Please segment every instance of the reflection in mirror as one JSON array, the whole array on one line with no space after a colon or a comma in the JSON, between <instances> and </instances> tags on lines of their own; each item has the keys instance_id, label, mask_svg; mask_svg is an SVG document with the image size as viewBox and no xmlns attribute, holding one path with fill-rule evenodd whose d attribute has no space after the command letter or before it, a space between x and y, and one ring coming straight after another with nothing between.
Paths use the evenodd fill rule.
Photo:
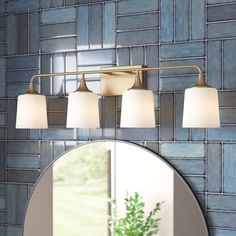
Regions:
<instances>
[{"instance_id":1,"label":"reflection in mirror","mask_svg":"<svg viewBox=\"0 0 236 236\"><path fill-rule=\"evenodd\" d=\"M145 213L147 214L152 209L156 202L164 202L161 210L158 216L161 218L159 236L205 236L209 235L205 220L203 216L200 208L193 194L187 185L179 175L161 158L149 151L136 145L118 141L101 141L84 145L73 149L62 156L57 160L46 170L37 183L30 199L25 216L24 229L24 236L63 236L67 235L74 236L109 236L109 231L107 217L109 213L108 199L111 197L116 199L121 216L125 212L124 202L127 192L130 194L137 192L142 195L145 203Z\"/></svg>"},{"instance_id":2,"label":"reflection in mirror","mask_svg":"<svg viewBox=\"0 0 236 236\"><path fill-rule=\"evenodd\" d=\"M80 235L106 235L107 229L107 214L108 210L107 201L109 195L108 190L108 171L109 153L104 143L94 143L94 145L85 146L75 149L67 154L65 157L54 163L53 168L53 235L58 236L69 235L73 236ZM91 220L93 223L93 227L87 227L91 224Z\"/></svg>"}]
</instances>

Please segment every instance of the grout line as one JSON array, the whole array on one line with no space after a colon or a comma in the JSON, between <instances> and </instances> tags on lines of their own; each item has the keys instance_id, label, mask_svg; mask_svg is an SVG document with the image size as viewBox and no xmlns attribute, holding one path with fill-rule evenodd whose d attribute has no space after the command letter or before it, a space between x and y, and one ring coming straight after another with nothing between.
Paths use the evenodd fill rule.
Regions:
<instances>
[{"instance_id":1,"label":"grout line","mask_svg":"<svg viewBox=\"0 0 236 236\"><path fill-rule=\"evenodd\" d=\"M209 7L213 7L212 8L220 6L222 6L235 5L236 3L236 1L232 1L234 2L230 2L226 3L228 2L222 3L224 2L220 3L216 3L208 4L205 6Z\"/></svg>"},{"instance_id":2,"label":"grout line","mask_svg":"<svg viewBox=\"0 0 236 236\"><path fill-rule=\"evenodd\" d=\"M236 19L228 19L224 20L212 21L207 21L206 23L207 27L209 25L219 24L223 24L221 25L228 23L236 23Z\"/></svg>"}]
</instances>

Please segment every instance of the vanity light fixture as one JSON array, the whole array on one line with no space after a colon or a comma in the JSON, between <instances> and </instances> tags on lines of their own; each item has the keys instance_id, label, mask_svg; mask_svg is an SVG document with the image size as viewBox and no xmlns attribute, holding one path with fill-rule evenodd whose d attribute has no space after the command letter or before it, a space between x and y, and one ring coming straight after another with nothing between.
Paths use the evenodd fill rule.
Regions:
<instances>
[{"instance_id":1,"label":"vanity light fixture","mask_svg":"<svg viewBox=\"0 0 236 236\"><path fill-rule=\"evenodd\" d=\"M182 127L200 128L204 127L213 128L220 127L219 107L218 100L218 92L216 88L209 87L205 82L202 74L199 73L197 83L193 87L185 90L184 105L183 118L183 122Z\"/></svg>"},{"instance_id":2,"label":"vanity light fixture","mask_svg":"<svg viewBox=\"0 0 236 236\"><path fill-rule=\"evenodd\" d=\"M144 89L140 79L141 72L155 70L193 69L198 71L198 79L196 84L191 88L185 90L183 121L183 127L194 128L207 128L220 127L220 123L218 97L218 93L216 89L208 86L205 81L201 68L197 65L184 65L182 66L165 66L144 68L141 66L131 66L119 67L103 68L99 70L90 71L74 72L54 73L34 75L31 79L28 93L18 96L17 111L16 128L47 128L47 122L46 101L45 96L38 94L33 86L35 78L54 76L77 75L82 75L79 88L73 93L69 95L67 118L67 128L95 128L99 127L99 121L98 100L97 95L93 93L87 88L84 76L87 74L101 74L101 96L115 96L122 95L121 122L120 127L147 128L155 127L155 118L153 92L149 90Z\"/></svg>"},{"instance_id":3,"label":"vanity light fixture","mask_svg":"<svg viewBox=\"0 0 236 236\"><path fill-rule=\"evenodd\" d=\"M135 81L132 87L122 93L121 119L120 126L121 127L126 127L134 128L136 127L151 128L156 126L155 119L154 103L154 99L153 92L144 88L141 82L139 72L138 70L135 77Z\"/></svg>"},{"instance_id":4,"label":"vanity light fixture","mask_svg":"<svg viewBox=\"0 0 236 236\"><path fill-rule=\"evenodd\" d=\"M68 101L67 118L67 122L66 127L69 128L81 128L79 127L88 128L99 128L100 124L99 117L98 100L98 96L94 93L88 89L85 81L84 74L82 74L82 77L80 81L80 85L78 89L69 95Z\"/></svg>"},{"instance_id":5,"label":"vanity light fixture","mask_svg":"<svg viewBox=\"0 0 236 236\"><path fill-rule=\"evenodd\" d=\"M44 95L40 95L35 89L33 83L30 83L29 87L28 88L28 92L24 94L18 96L17 105L16 124L16 128L19 129L31 129L48 128L47 114L46 107L46 99Z\"/></svg>"}]
</instances>

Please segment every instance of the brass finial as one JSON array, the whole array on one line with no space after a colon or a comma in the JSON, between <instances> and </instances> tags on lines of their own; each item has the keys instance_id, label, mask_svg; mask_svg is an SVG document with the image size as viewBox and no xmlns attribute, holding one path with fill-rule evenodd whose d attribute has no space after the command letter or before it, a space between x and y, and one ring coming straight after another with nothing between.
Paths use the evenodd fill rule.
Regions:
<instances>
[{"instance_id":1,"label":"brass finial","mask_svg":"<svg viewBox=\"0 0 236 236\"><path fill-rule=\"evenodd\" d=\"M132 85L131 89L143 89L143 86L140 79L139 71L137 69L135 79L133 86Z\"/></svg>"},{"instance_id":2,"label":"brass finial","mask_svg":"<svg viewBox=\"0 0 236 236\"><path fill-rule=\"evenodd\" d=\"M193 86L196 87L210 87L205 81L205 79L202 73L199 73L197 81L195 85Z\"/></svg>"},{"instance_id":3,"label":"brass finial","mask_svg":"<svg viewBox=\"0 0 236 236\"><path fill-rule=\"evenodd\" d=\"M80 83L79 88L74 92L79 92L77 91L82 92L91 92L88 88L86 84L85 77L83 73L80 80Z\"/></svg>"}]
</instances>

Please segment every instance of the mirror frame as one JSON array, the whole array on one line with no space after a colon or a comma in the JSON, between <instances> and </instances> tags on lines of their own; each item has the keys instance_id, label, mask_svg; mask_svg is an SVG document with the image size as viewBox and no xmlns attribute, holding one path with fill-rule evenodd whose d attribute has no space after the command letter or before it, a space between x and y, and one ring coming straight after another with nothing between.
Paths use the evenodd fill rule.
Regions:
<instances>
[{"instance_id":1,"label":"mirror frame","mask_svg":"<svg viewBox=\"0 0 236 236\"><path fill-rule=\"evenodd\" d=\"M40 175L35 183L33 188L27 201L26 207L25 207L23 220L22 229L22 236L24 236L25 219L26 215L29 205L31 199L35 189L36 188L38 183L44 175L47 170L60 158L69 152L73 150L82 146L83 146L99 142L114 142L123 143L135 146L144 150L152 154L157 158L158 158L162 161L176 173L179 178L180 178L191 193L193 198L196 202L198 206L200 212L204 220L204 221L208 235L209 236L211 236L210 231L209 223L205 214L202 206L196 194L191 186L185 179L180 172L180 171L169 162L161 156L155 152L137 143L130 142L121 140L114 140L110 139L112 140L102 140L86 141L71 148L67 150L54 159L43 171Z\"/></svg>"}]
</instances>

